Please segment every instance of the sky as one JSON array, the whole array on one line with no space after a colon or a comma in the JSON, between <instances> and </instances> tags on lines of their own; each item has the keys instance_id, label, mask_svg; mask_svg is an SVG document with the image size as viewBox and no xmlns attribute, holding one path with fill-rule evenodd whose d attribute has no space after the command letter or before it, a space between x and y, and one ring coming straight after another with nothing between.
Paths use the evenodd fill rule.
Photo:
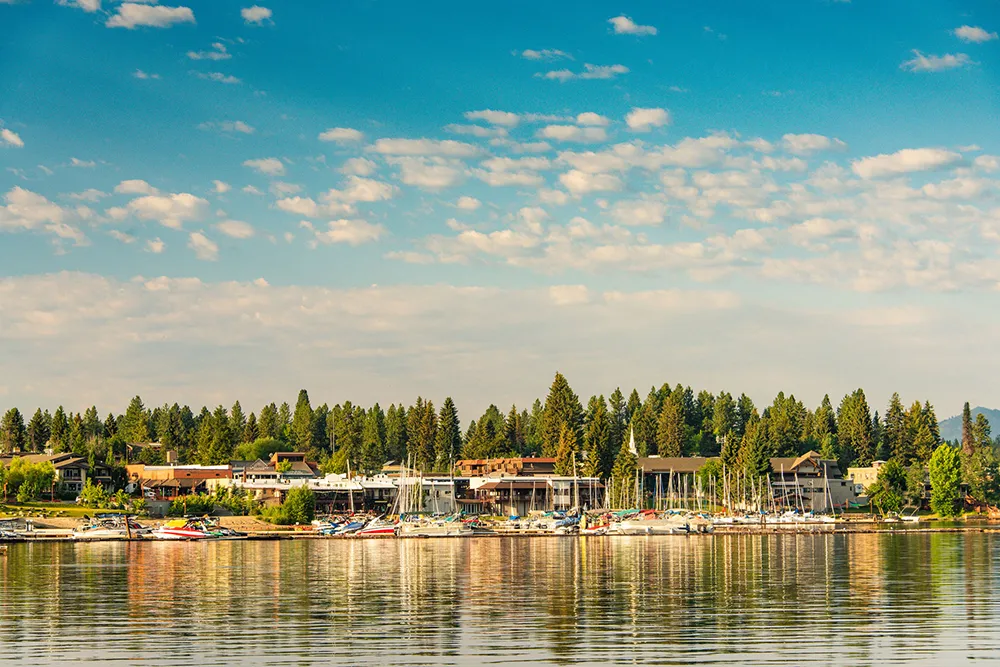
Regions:
<instances>
[{"instance_id":1,"label":"sky","mask_svg":"<svg viewBox=\"0 0 1000 667\"><path fill-rule=\"evenodd\" d=\"M1000 5L994 0L808 0L506 3L502 11L479 3L342 0L335 2L110 2L106 0L0 0L0 402L0 406L123 409L137 392L151 405L166 402L258 406L309 389L314 402L397 403L452 395L467 421L491 404L528 406L561 370L581 397L679 383L716 392L748 393L762 408L781 390L812 406L863 387L873 408L883 409L894 390L906 401L930 400L945 418L964 403L1000 407L1000 307Z\"/></svg>"}]
</instances>

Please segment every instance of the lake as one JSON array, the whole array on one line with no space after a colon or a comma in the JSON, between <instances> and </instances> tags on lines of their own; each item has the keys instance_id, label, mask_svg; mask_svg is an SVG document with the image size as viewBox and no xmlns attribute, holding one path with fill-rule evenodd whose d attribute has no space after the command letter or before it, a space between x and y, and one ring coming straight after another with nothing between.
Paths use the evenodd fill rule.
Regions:
<instances>
[{"instance_id":1,"label":"lake","mask_svg":"<svg viewBox=\"0 0 1000 667\"><path fill-rule=\"evenodd\" d=\"M905 534L735 535L698 536L256 541L172 543L13 544L0 560L0 663L42 665L100 661L157 665L460 665L536 663L566 665L639 664L851 665L864 664L952 664L996 661L1000 655L1000 610L994 590L1000 539L987 533L913 533Z\"/></svg>"}]
</instances>

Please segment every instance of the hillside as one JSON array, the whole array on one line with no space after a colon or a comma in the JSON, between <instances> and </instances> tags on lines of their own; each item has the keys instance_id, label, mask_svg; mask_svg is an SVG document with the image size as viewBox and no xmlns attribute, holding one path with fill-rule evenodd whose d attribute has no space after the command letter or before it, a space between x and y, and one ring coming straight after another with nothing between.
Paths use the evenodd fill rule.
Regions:
<instances>
[{"instance_id":1,"label":"hillside","mask_svg":"<svg viewBox=\"0 0 1000 667\"><path fill-rule=\"evenodd\" d=\"M960 414L941 421L939 425L941 437L947 441L961 440L961 416ZM977 407L971 410L973 422L979 413L984 413L991 425L995 437L1000 431L1000 410Z\"/></svg>"}]
</instances>

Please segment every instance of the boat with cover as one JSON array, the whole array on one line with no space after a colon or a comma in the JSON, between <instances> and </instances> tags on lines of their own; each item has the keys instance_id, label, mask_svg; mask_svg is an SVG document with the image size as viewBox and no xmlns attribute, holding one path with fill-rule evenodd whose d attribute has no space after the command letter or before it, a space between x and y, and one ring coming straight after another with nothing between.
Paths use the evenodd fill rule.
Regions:
<instances>
[{"instance_id":1,"label":"boat with cover","mask_svg":"<svg viewBox=\"0 0 1000 667\"><path fill-rule=\"evenodd\" d=\"M474 530L471 522L462 521L461 515L454 515L449 517L441 518L424 519L417 517L408 517L400 521L398 525L398 535L402 537L465 537L473 535Z\"/></svg>"},{"instance_id":2,"label":"boat with cover","mask_svg":"<svg viewBox=\"0 0 1000 667\"><path fill-rule=\"evenodd\" d=\"M73 539L80 540L123 539L131 537L140 537L149 533L150 529L141 525L132 518L117 514L97 514L93 520L85 514L84 518L87 522L82 526L75 528L72 534Z\"/></svg>"},{"instance_id":3,"label":"boat with cover","mask_svg":"<svg viewBox=\"0 0 1000 667\"><path fill-rule=\"evenodd\" d=\"M610 524L608 534L633 535L645 535L688 534L690 530L687 520L681 516L672 514L661 516L652 511L642 511L635 516L626 518Z\"/></svg>"},{"instance_id":4,"label":"boat with cover","mask_svg":"<svg viewBox=\"0 0 1000 667\"><path fill-rule=\"evenodd\" d=\"M358 536L368 537L394 535L396 532L396 524L387 520L382 517L379 517L372 520L362 528L353 533Z\"/></svg>"}]
</instances>

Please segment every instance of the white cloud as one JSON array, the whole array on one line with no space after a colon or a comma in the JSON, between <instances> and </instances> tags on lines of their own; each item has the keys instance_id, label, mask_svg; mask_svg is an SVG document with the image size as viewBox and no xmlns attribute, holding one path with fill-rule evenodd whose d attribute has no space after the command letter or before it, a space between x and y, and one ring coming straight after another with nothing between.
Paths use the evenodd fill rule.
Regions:
<instances>
[{"instance_id":1,"label":"white cloud","mask_svg":"<svg viewBox=\"0 0 1000 667\"><path fill-rule=\"evenodd\" d=\"M377 166L375 162L366 158L358 157L347 159L340 168L341 173L345 174L363 176L371 176L376 170Z\"/></svg>"},{"instance_id":2,"label":"white cloud","mask_svg":"<svg viewBox=\"0 0 1000 667\"><path fill-rule=\"evenodd\" d=\"M968 55L963 53L938 55L926 55L915 49L911 52L915 55L912 59L904 62L900 65L901 69L913 72L935 72L959 68L973 63Z\"/></svg>"},{"instance_id":3,"label":"white cloud","mask_svg":"<svg viewBox=\"0 0 1000 667\"><path fill-rule=\"evenodd\" d=\"M214 42L210 50L204 51L188 51L186 55L189 59L196 60L227 60L233 57L228 51L226 45L220 42Z\"/></svg>"},{"instance_id":4,"label":"white cloud","mask_svg":"<svg viewBox=\"0 0 1000 667\"><path fill-rule=\"evenodd\" d=\"M193 73L199 78L216 82L233 85L241 83L241 79L231 75L227 75L220 72L210 72L208 73L200 72Z\"/></svg>"},{"instance_id":5,"label":"white cloud","mask_svg":"<svg viewBox=\"0 0 1000 667\"><path fill-rule=\"evenodd\" d=\"M550 189L542 189L538 191L538 200L542 203L561 206L567 204L569 201L569 196L564 192L560 190Z\"/></svg>"},{"instance_id":6,"label":"white cloud","mask_svg":"<svg viewBox=\"0 0 1000 667\"><path fill-rule=\"evenodd\" d=\"M220 232L229 237L236 239L247 239L252 237L256 234L253 226L245 222L237 220L225 220L215 225Z\"/></svg>"},{"instance_id":7,"label":"white cloud","mask_svg":"<svg viewBox=\"0 0 1000 667\"><path fill-rule=\"evenodd\" d=\"M577 115L575 122L579 125L605 127L610 124L610 119L594 112L585 112Z\"/></svg>"},{"instance_id":8,"label":"white cloud","mask_svg":"<svg viewBox=\"0 0 1000 667\"><path fill-rule=\"evenodd\" d=\"M607 140L607 134L604 128L600 127L581 127L574 125L549 125L538 130L537 137L566 142L579 142L583 143L594 142L602 142Z\"/></svg>"},{"instance_id":9,"label":"white cloud","mask_svg":"<svg viewBox=\"0 0 1000 667\"><path fill-rule=\"evenodd\" d=\"M473 197L467 196L462 196L457 201L455 205L458 209L469 211L475 211L481 207L481 201Z\"/></svg>"},{"instance_id":10,"label":"white cloud","mask_svg":"<svg viewBox=\"0 0 1000 667\"><path fill-rule=\"evenodd\" d=\"M236 121L224 121L217 123L211 123L207 122L199 125L199 129L203 129L207 130L217 128L221 131L226 132L235 132L245 134L254 134L255 128L244 122L238 120Z\"/></svg>"},{"instance_id":11,"label":"white cloud","mask_svg":"<svg viewBox=\"0 0 1000 667\"><path fill-rule=\"evenodd\" d=\"M354 246L379 240L385 234L385 230L380 224L372 224L362 219L342 219L329 222L326 231L315 231L316 241L327 244L345 243Z\"/></svg>"},{"instance_id":12,"label":"white cloud","mask_svg":"<svg viewBox=\"0 0 1000 667\"><path fill-rule=\"evenodd\" d=\"M311 198L305 197L291 197L278 200L275 204L280 210L297 215L314 218L319 217L323 214L324 210L316 201Z\"/></svg>"},{"instance_id":13,"label":"white cloud","mask_svg":"<svg viewBox=\"0 0 1000 667\"><path fill-rule=\"evenodd\" d=\"M607 20L612 25L614 34L649 35L657 35L657 29L652 26L636 24L632 19L623 15L621 15Z\"/></svg>"},{"instance_id":14,"label":"white cloud","mask_svg":"<svg viewBox=\"0 0 1000 667\"><path fill-rule=\"evenodd\" d=\"M108 194L98 189L91 188L82 192L70 194L70 197L77 200L91 202L96 202L103 198L108 196Z\"/></svg>"},{"instance_id":15,"label":"white cloud","mask_svg":"<svg viewBox=\"0 0 1000 667\"><path fill-rule=\"evenodd\" d=\"M220 180L213 180L213 184L214 192L218 194L222 194L227 192L232 188L229 184Z\"/></svg>"},{"instance_id":16,"label":"white cloud","mask_svg":"<svg viewBox=\"0 0 1000 667\"><path fill-rule=\"evenodd\" d=\"M578 197L589 193L603 191L618 191L622 189L623 184L617 176L610 174L591 174L577 170L572 170L559 176L560 183L572 194Z\"/></svg>"},{"instance_id":17,"label":"white cloud","mask_svg":"<svg viewBox=\"0 0 1000 667\"><path fill-rule=\"evenodd\" d=\"M108 18L105 25L110 28L120 28L132 29L139 27L146 27L167 28L179 23L195 23L195 18L191 9L187 7L170 7L158 5L141 4L126 2L118 7L117 13Z\"/></svg>"},{"instance_id":18,"label":"white cloud","mask_svg":"<svg viewBox=\"0 0 1000 667\"><path fill-rule=\"evenodd\" d=\"M400 177L403 183L409 185L433 191L444 189L461 183L465 178L467 171L465 167L461 162L438 157L392 157L387 160L391 165L400 167Z\"/></svg>"},{"instance_id":19,"label":"white cloud","mask_svg":"<svg viewBox=\"0 0 1000 667\"><path fill-rule=\"evenodd\" d=\"M467 112L464 115L466 119L471 121L482 120L492 125L499 125L505 127L514 127L519 124L520 119L517 113L494 110L479 110Z\"/></svg>"},{"instance_id":20,"label":"white cloud","mask_svg":"<svg viewBox=\"0 0 1000 667\"><path fill-rule=\"evenodd\" d=\"M973 43L982 43L998 39L998 32L990 32L980 27L964 25L952 31L954 35L963 41Z\"/></svg>"},{"instance_id":21,"label":"white cloud","mask_svg":"<svg viewBox=\"0 0 1000 667\"><path fill-rule=\"evenodd\" d=\"M146 251L155 254L160 254L166 249L166 244L159 238L153 238L155 239L148 240L145 247Z\"/></svg>"},{"instance_id":22,"label":"white cloud","mask_svg":"<svg viewBox=\"0 0 1000 667\"><path fill-rule=\"evenodd\" d=\"M241 190L242 192L253 195L262 196L264 193L254 186L252 185L245 185Z\"/></svg>"},{"instance_id":23,"label":"white cloud","mask_svg":"<svg viewBox=\"0 0 1000 667\"><path fill-rule=\"evenodd\" d=\"M323 195L324 200L330 202L344 202L349 204L359 202L375 202L391 199L397 191L396 187L390 184L375 180L352 175L346 178L346 187L342 189L332 189Z\"/></svg>"},{"instance_id":24,"label":"white cloud","mask_svg":"<svg viewBox=\"0 0 1000 667\"><path fill-rule=\"evenodd\" d=\"M650 225L659 225L664 221L667 210L666 203L658 199L648 198L649 199L619 201L614 204L611 210L612 217L621 224L645 226Z\"/></svg>"},{"instance_id":25,"label":"white cloud","mask_svg":"<svg viewBox=\"0 0 1000 667\"><path fill-rule=\"evenodd\" d=\"M563 51L555 49L547 49L537 50L527 49L520 52L520 57L530 60L547 60L568 59L572 60L572 56Z\"/></svg>"},{"instance_id":26,"label":"white cloud","mask_svg":"<svg viewBox=\"0 0 1000 667\"><path fill-rule=\"evenodd\" d=\"M638 132L645 132L650 130L654 127L661 127L670 123L670 114L666 109L660 108L634 108L626 115L626 123L631 130Z\"/></svg>"},{"instance_id":27,"label":"white cloud","mask_svg":"<svg viewBox=\"0 0 1000 667\"><path fill-rule=\"evenodd\" d=\"M147 182L140 179L131 179L122 181L114 188L114 192L120 194L154 195L159 194L158 190Z\"/></svg>"},{"instance_id":28,"label":"white cloud","mask_svg":"<svg viewBox=\"0 0 1000 667\"><path fill-rule=\"evenodd\" d=\"M386 155L409 156L442 156L460 158L474 157L481 154L482 150L471 144L450 140L414 139L378 139L372 147L375 152Z\"/></svg>"},{"instance_id":29,"label":"white cloud","mask_svg":"<svg viewBox=\"0 0 1000 667\"><path fill-rule=\"evenodd\" d=\"M448 124L443 128L448 132L461 135L474 136L479 138L508 137L508 129L501 127L485 127L478 125Z\"/></svg>"},{"instance_id":30,"label":"white cloud","mask_svg":"<svg viewBox=\"0 0 1000 667\"><path fill-rule=\"evenodd\" d=\"M156 79L160 79L162 77L158 74L152 73L148 73L140 69L136 69L133 74L134 78L142 80Z\"/></svg>"},{"instance_id":31,"label":"white cloud","mask_svg":"<svg viewBox=\"0 0 1000 667\"><path fill-rule=\"evenodd\" d=\"M827 150L834 148L845 148L846 144L838 139L834 139L818 134L785 134L782 138L783 145L786 151L799 155L807 155L818 151Z\"/></svg>"},{"instance_id":32,"label":"white cloud","mask_svg":"<svg viewBox=\"0 0 1000 667\"><path fill-rule=\"evenodd\" d=\"M155 221L169 228L180 229L185 221L200 219L208 205L208 201L188 193L176 193L167 195L149 195L137 198L128 203L126 209L140 219Z\"/></svg>"},{"instance_id":33,"label":"white cloud","mask_svg":"<svg viewBox=\"0 0 1000 667\"><path fill-rule=\"evenodd\" d=\"M43 196L20 187L14 187L4 195L5 206L0 206L0 230L30 230L46 224L58 225L62 223L67 216L66 211Z\"/></svg>"},{"instance_id":34,"label":"white cloud","mask_svg":"<svg viewBox=\"0 0 1000 667\"><path fill-rule=\"evenodd\" d=\"M192 232L189 236L188 247L193 250L197 258L204 261L216 261L218 258L218 245L213 241L200 232Z\"/></svg>"},{"instance_id":35,"label":"white cloud","mask_svg":"<svg viewBox=\"0 0 1000 667\"><path fill-rule=\"evenodd\" d=\"M283 162L275 157L247 160L242 163L245 166L253 169L262 174L273 176L279 176L285 174L285 167Z\"/></svg>"},{"instance_id":36,"label":"white cloud","mask_svg":"<svg viewBox=\"0 0 1000 667\"><path fill-rule=\"evenodd\" d=\"M93 13L99 11L101 8L101 0L57 0L57 4L78 8L88 13ZM8 0L12 2L17 0ZM0 4L4 4L1 1Z\"/></svg>"},{"instance_id":37,"label":"white cloud","mask_svg":"<svg viewBox=\"0 0 1000 667\"><path fill-rule=\"evenodd\" d=\"M114 229L109 231L109 235L113 238L119 241L124 244L133 244L136 240L135 236L121 231Z\"/></svg>"},{"instance_id":38,"label":"white cloud","mask_svg":"<svg viewBox=\"0 0 1000 667\"><path fill-rule=\"evenodd\" d=\"M289 195L293 195L301 192L302 187L296 184L279 181L274 181L269 185L269 190L275 195L281 197Z\"/></svg>"},{"instance_id":39,"label":"white cloud","mask_svg":"<svg viewBox=\"0 0 1000 667\"><path fill-rule=\"evenodd\" d=\"M348 143L359 142L364 139L364 134L356 129L341 127L330 128L319 134L318 140L327 142Z\"/></svg>"},{"instance_id":40,"label":"white cloud","mask_svg":"<svg viewBox=\"0 0 1000 667\"><path fill-rule=\"evenodd\" d=\"M536 74L537 77L564 82L575 79L588 80L603 80L612 79L616 76L629 73L629 68L621 64L607 65L594 65L589 63L585 63L583 72L574 72L568 69L548 71L550 72Z\"/></svg>"},{"instance_id":41,"label":"white cloud","mask_svg":"<svg viewBox=\"0 0 1000 667\"><path fill-rule=\"evenodd\" d=\"M972 164L978 169L991 173L1000 170L1000 157L989 155L976 156Z\"/></svg>"},{"instance_id":42,"label":"white cloud","mask_svg":"<svg viewBox=\"0 0 1000 667\"><path fill-rule=\"evenodd\" d=\"M241 9L241 15L247 24L252 24L259 25L272 18L272 11L265 7L255 5L248 8Z\"/></svg>"},{"instance_id":43,"label":"white cloud","mask_svg":"<svg viewBox=\"0 0 1000 667\"><path fill-rule=\"evenodd\" d=\"M6 145L20 148L24 146L24 142L18 134L7 128L0 128L0 145Z\"/></svg>"},{"instance_id":44,"label":"white cloud","mask_svg":"<svg viewBox=\"0 0 1000 667\"><path fill-rule=\"evenodd\" d=\"M962 159L961 154L943 149L925 148L918 149L906 149L890 154L886 154L854 160L851 165L853 172L859 176L866 179L937 169L954 164Z\"/></svg>"},{"instance_id":45,"label":"white cloud","mask_svg":"<svg viewBox=\"0 0 1000 667\"><path fill-rule=\"evenodd\" d=\"M75 157L72 157L69 164L70 167L81 168L93 168L96 166L96 162L92 160L82 160Z\"/></svg>"},{"instance_id":46,"label":"white cloud","mask_svg":"<svg viewBox=\"0 0 1000 667\"><path fill-rule=\"evenodd\" d=\"M553 303L558 306L566 306L584 304L590 302L590 296L588 288L584 285L559 285L549 287L549 295Z\"/></svg>"}]
</instances>

